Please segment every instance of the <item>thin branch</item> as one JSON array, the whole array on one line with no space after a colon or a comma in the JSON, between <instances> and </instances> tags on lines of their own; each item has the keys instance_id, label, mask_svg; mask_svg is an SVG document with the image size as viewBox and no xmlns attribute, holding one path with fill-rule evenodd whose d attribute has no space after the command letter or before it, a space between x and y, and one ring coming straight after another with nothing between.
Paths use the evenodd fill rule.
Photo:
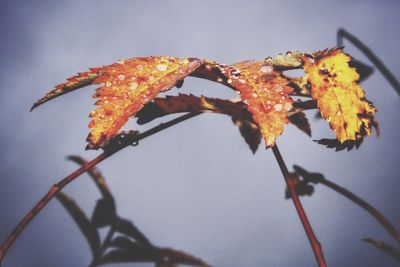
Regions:
<instances>
[{"instance_id":1,"label":"thin branch","mask_svg":"<svg viewBox=\"0 0 400 267\"><path fill-rule=\"evenodd\" d=\"M290 194L298 214L305 231L309 240L315 256L318 263L320 267L326 267L327 265L324 258L322 249L320 244L315 235L305 212L302 205L300 200L296 192L296 186L295 182L291 176L284 161L276 144L272 148L272 150L281 170L288 188Z\"/></svg>"},{"instance_id":2,"label":"thin branch","mask_svg":"<svg viewBox=\"0 0 400 267\"><path fill-rule=\"evenodd\" d=\"M381 212L362 199L357 196L348 190L332 182L325 179L321 181L321 183L346 197L361 207L369 213L396 239L396 241L400 243L400 232L398 232L396 228L385 218Z\"/></svg>"},{"instance_id":3,"label":"thin branch","mask_svg":"<svg viewBox=\"0 0 400 267\"><path fill-rule=\"evenodd\" d=\"M116 147L101 154L94 159L87 163L63 179L59 182L53 185L46 195L35 205L31 211L26 214L26 215L8 236L1 246L0 249L0 263L1 263L10 247L26 227L32 220L48 203L62 188L71 182L82 174L88 170L92 168L102 161L108 158L117 152L130 145L130 144L123 144L123 145ZM143 139L161 131L174 125L201 114L202 113L189 113L164 123L163 123L144 132L135 136L131 143L131 144Z\"/></svg>"},{"instance_id":4,"label":"thin branch","mask_svg":"<svg viewBox=\"0 0 400 267\"><path fill-rule=\"evenodd\" d=\"M294 165L294 169L299 175L303 177L303 178L306 183L310 182L314 184L318 184L319 183L327 187L344 196L353 202L358 205L369 213L381 224L398 243L400 243L400 233L390 222L379 210L375 208L367 202L353 193L347 189L331 181L326 179L322 174L318 173L311 173L300 167L301 166Z\"/></svg>"}]
</instances>

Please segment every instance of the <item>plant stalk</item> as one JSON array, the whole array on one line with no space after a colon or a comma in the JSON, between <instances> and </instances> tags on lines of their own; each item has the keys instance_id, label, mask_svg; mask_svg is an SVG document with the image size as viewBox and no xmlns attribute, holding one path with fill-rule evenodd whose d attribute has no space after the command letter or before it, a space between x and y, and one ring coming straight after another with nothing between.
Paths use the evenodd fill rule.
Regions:
<instances>
[{"instance_id":1,"label":"plant stalk","mask_svg":"<svg viewBox=\"0 0 400 267\"><path fill-rule=\"evenodd\" d=\"M277 161L286 183L290 194L296 209L299 217L306 233L319 266L322 267L326 267L327 265L324 258L322 248L320 244L315 235L310 223L304 210L300 200L296 192L296 187L295 183L290 174L284 161L276 144L271 148Z\"/></svg>"}]
</instances>

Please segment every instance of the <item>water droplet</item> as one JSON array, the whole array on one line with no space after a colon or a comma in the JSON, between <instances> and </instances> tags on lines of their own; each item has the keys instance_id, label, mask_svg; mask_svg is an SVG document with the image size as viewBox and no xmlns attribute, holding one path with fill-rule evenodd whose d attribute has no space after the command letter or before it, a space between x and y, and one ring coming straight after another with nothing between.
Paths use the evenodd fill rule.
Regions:
<instances>
[{"instance_id":1,"label":"water droplet","mask_svg":"<svg viewBox=\"0 0 400 267\"><path fill-rule=\"evenodd\" d=\"M232 83L232 79L228 79L227 82L227 83L231 84Z\"/></svg>"},{"instance_id":2,"label":"water droplet","mask_svg":"<svg viewBox=\"0 0 400 267\"><path fill-rule=\"evenodd\" d=\"M258 97L258 94L257 93L253 93L252 95L254 98Z\"/></svg>"},{"instance_id":3,"label":"water droplet","mask_svg":"<svg viewBox=\"0 0 400 267\"><path fill-rule=\"evenodd\" d=\"M138 85L138 83L136 82L132 82L130 85L130 89L134 90L137 89Z\"/></svg>"},{"instance_id":4,"label":"water droplet","mask_svg":"<svg viewBox=\"0 0 400 267\"><path fill-rule=\"evenodd\" d=\"M220 78L218 78L217 80L218 82L222 82L224 81Z\"/></svg>"},{"instance_id":5,"label":"water droplet","mask_svg":"<svg viewBox=\"0 0 400 267\"><path fill-rule=\"evenodd\" d=\"M143 66L139 64L138 66L137 64L136 68L139 70L143 70L144 67Z\"/></svg>"},{"instance_id":6,"label":"water droplet","mask_svg":"<svg viewBox=\"0 0 400 267\"><path fill-rule=\"evenodd\" d=\"M342 114L339 110L337 113L338 117L339 116Z\"/></svg>"},{"instance_id":7,"label":"water droplet","mask_svg":"<svg viewBox=\"0 0 400 267\"><path fill-rule=\"evenodd\" d=\"M168 66L164 64L160 64L156 66L156 69L160 71L164 71L167 70Z\"/></svg>"},{"instance_id":8,"label":"water droplet","mask_svg":"<svg viewBox=\"0 0 400 267\"><path fill-rule=\"evenodd\" d=\"M111 87L112 83L108 82L106 82L106 87Z\"/></svg>"},{"instance_id":9,"label":"water droplet","mask_svg":"<svg viewBox=\"0 0 400 267\"><path fill-rule=\"evenodd\" d=\"M131 79L131 80L135 81L133 80L136 80L136 76L132 76Z\"/></svg>"},{"instance_id":10,"label":"water droplet","mask_svg":"<svg viewBox=\"0 0 400 267\"><path fill-rule=\"evenodd\" d=\"M284 88L280 85L276 85L275 84L274 89L276 92L281 92L283 89Z\"/></svg>"},{"instance_id":11,"label":"water droplet","mask_svg":"<svg viewBox=\"0 0 400 267\"><path fill-rule=\"evenodd\" d=\"M260 70L261 72L266 73L271 73L274 69L272 65L265 65L261 67Z\"/></svg>"},{"instance_id":12,"label":"water droplet","mask_svg":"<svg viewBox=\"0 0 400 267\"><path fill-rule=\"evenodd\" d=\"M240 79L238 80L241 84L245 84L246 82L244 79Z\"/></svg>"},{"instance_id":13,"label":"water droplet","mask_svg":"<svg viewBox=\"0 0 400 267\"><path fill-rule=\"evenodd\" d=\"M290 103L286 103L284 104L284 108L286 111L290 111L292 108L292 104Z\"/></svg>"},{"instance_id":14,"label":"water droplet","mask_svg":"<svg viewBox=\"0 0 400 267\"><path fill-rule=\"evenodd\" d=\"M280 111L282 110L283 106L282 104L275 104L274 107L275 110L279 112Z\"/></svg>"},{"instance_id":15,"label":"water droplet","mask_svg":"<svg viewBox=\"0 0 400 267\"><path fill-rule=\"evenodd\" d=\"M124 74L120 74L119 76L118 74L118 79L121 81L125 80L125 75Z\"/></svg>"}]
</instances>

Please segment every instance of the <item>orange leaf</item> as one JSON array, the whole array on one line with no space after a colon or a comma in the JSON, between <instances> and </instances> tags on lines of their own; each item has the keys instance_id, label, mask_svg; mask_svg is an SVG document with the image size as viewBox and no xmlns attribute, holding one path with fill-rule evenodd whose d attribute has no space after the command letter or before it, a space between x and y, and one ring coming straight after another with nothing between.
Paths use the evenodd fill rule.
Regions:
<instances>
[{"instance_id":1,"label":"orange leaf","mask_svg":"<svg viewBox=\"0 0 400 267\"><path fill-rule=\"evenodd\" d=\"M77 76L70 78L66 83L56 86L56 88L34 104L33 108L45 102L58 96L79 88L92 84L102 84L102 86L96 90L94 97L99 99L95 104L99 107L90 114L92 120L88 126L92 129L87 139L89 143L87 149L97 149L106 145L111 138L115 136L128 119L138 111L161 91L169 90L202 64L201 60L193 58L188 59L184 59L162 56L155 57L145 57L122 60L114 64L92 69L88 72L81 73Z\"/></svg>"},{"instance_id":2,"label":"orange leaf","mask_svg":"<svg viewBox=\"0 0 400 267\"><path fill-rule=\"evenodd\" d=\"M273 66L260 61L245 61L231 66L227 66L223 69L223 73L229 77L227 82L233 86L239 91L244 102L248 104L247 108L252 113L254 121L258 124L267 146L269 147L274 145L277 137L283 133L284 126L288 123L288 119L287 112L291 110L293 101L289 95L293 90L288 84L288 80L282 76L280 71L274 70Z\"/></svg>"},{"instance_id":3,"label":"orange leaf","mask_svg":"<svg viewBox=\"0 0 400 267\"><path fill-rule=\"evenodd\" d=\"M370 135L372 126L378 127L373 117L376 110L371 103L366 100L364 93L361 87L357 82L359 79L359 75L355 69L350 67L348 63L352 58L341 50L335 48L333 49L315 53L312 56L308 55L303 56L304 68L308 81L311 85L311 93L313 98L316 99L323 118L327 120L334 131L337 138L341 143L350 140L357 140L361 139L366 135Z\"/></svg>"},{"instance_id":4,"label":"orange leaf","mask_svg":"<svg viewBox=\"0 0 400 267\"><path fill-rule=\"evenodd\" d=\"M198 59L181 59L169 57L145 57L141 58L135 58L116 63L102 68L99 76L94 81L95 84L100 83L105 85L96 90L95 97L100 99L95 104L99 107L89 115L93 119L89 125L92 130L88 137L88 148L92 149L96 149L105 145L112 137L116 135L121 128L128 120L133 115L152 99L157 96L159 92L169 90L178 82L200 66L202 62Z\"/></svg>"}]
</instances>

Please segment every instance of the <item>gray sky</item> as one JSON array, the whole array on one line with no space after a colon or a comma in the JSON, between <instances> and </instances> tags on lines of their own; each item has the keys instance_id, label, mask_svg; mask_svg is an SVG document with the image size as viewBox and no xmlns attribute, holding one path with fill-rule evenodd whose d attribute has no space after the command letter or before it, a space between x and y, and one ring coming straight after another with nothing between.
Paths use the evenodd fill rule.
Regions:
<instances>
[{"instance_id":1,"label":"gray sky","mask_svg":"<svg viewBox=\"0 0 400 267\"><path fill-rule=\"evenodd\" d=\"M0 238L5 236L51 185L75 169L76 165L65 160L68 155L80 155L90 160L100 151L84 151L89 112L93 109L93 86L58 98L29 114L31 104L66 78L92 67L111 63L122 58L152 55L207 58L226 63L232 63L248 59L261 59L289 50L314 51L335 45L337 28L343 27L358 37L375 51L399 79L400 62L397 55L400 37L400 4L396 1L125 1L21 1L1 0L0 5L0 27L2 35L0 46L0 114L2 147L1 151ZM222 115L204 114L143 141L138 147L126 149L99 165L115 195L120 215L130 219L157 245L171 247L192 253L217 266L315 266L314 257L292 203L284 199L284 182L271 151L261 149L253 156L228 117ZM367 138L359 151L337 152L318 145L291 125L277 141L288 166L298 164L310 171L321 172L329 179L349 189L380 209L396 226L400 228L398 161L400 128L397 116L400 112L398 96L380 74L376 72L363 85L369 98L378 109L377 119L381 127L381 137ZM359 241L365 237L379 239L394 245L394 241L373 218L343 197L321 186L317 186L315 195L302 200L330 266L395 266L396 262L371 246ZM86 266L90 260L90 251L74 222L57 202L53 201L30 225L11 249L5 261L5 266ZM87 176L83 176L65 189L89 214L99 194ZM228 98L234 95L229 89L206 81L191 78L186 80L181 92ZM333 137L326 122L313 120L314 112L309 112L314 139ZM367 62L350 44L346 51ZM133 122L126 127L136 127ZM159 124L159 120L148 126Z\"/></svg>"}]
</instances>

